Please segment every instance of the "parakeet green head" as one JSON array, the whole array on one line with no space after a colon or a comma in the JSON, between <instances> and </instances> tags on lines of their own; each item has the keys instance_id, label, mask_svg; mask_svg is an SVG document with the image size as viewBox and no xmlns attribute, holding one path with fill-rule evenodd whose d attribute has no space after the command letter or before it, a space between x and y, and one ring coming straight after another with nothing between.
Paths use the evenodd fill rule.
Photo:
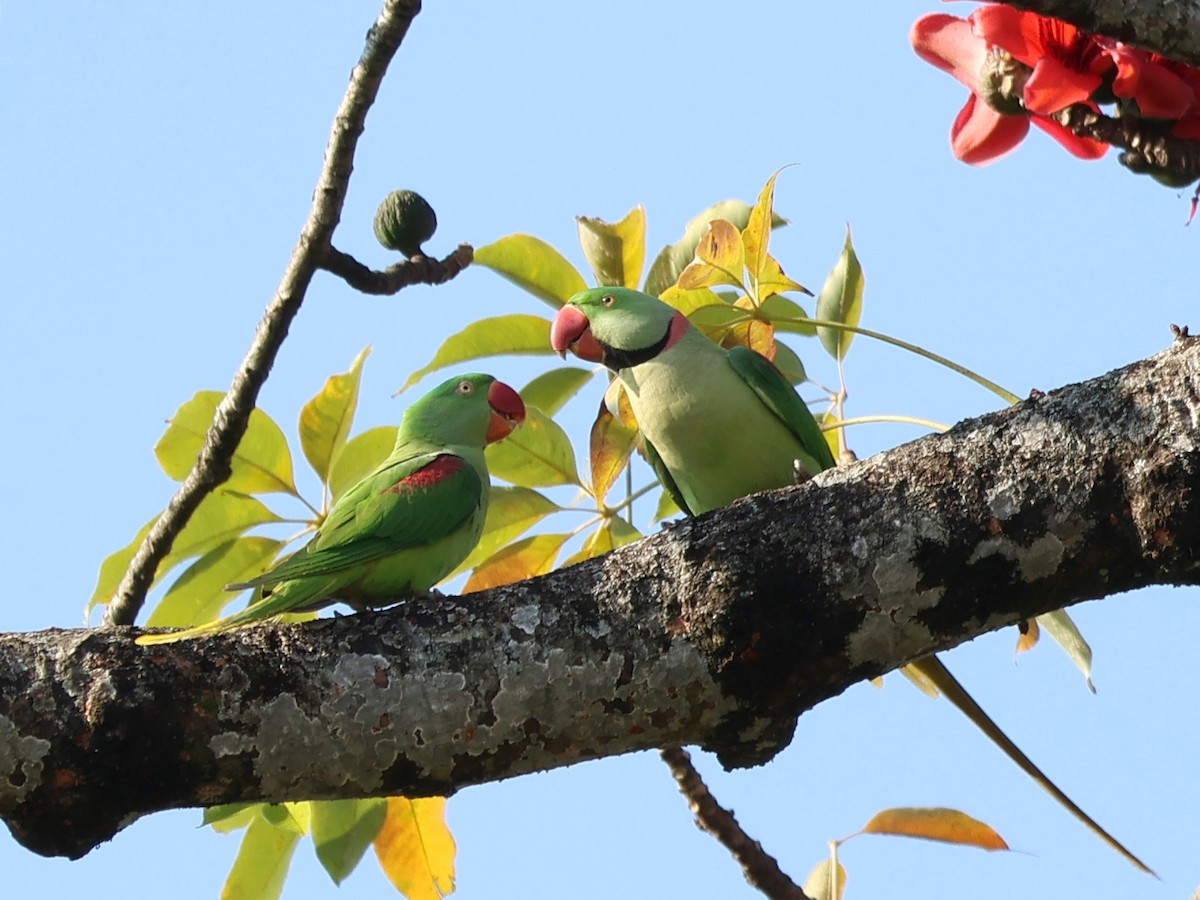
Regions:
<instances>
[{"instance_id":1,"label":"parakeet green head","mask_svg":"<svg viewBox=\"0 0 1200 900\"><path fill-rule=\"evenodd\" d=\"M683 315L662 301L636 290L617 287L599 287L576 293L557 314L551 328L551 344L554 350L563 355L569 350L582 359L602 363L614 371L635 366L653 358L672 345L691 326Z\"/></svg>"},{"instance_id":2,"label":"parakeet green head","mask_svg":"<svg viewBox=\"0 0 1200 900\"><path fill-rule=\"evenodd\" d=\"M447 380L413 403L404 414L400 427L400 439L409 434L439 445L461 445L481 447L504 438L525 418L525 407L518 393L508 385L487 374L466 374Z\"/></svg>"}]
</instances>

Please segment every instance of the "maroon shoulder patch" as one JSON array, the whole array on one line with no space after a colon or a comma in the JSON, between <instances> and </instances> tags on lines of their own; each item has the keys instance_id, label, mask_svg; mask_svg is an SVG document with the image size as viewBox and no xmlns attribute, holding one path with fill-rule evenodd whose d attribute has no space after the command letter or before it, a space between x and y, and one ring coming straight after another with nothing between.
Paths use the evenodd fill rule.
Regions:
<instances>
[{"instance_id":1,"label":"maroon shoulder patch","mask_svg":"<svg viewBox=\"0 0 1200 900\"><path fill-rule=\"evenodd\" d=\"M402 479L381 493L407 493L432 487L456 475L466 469L468 464L461 458L451 455L441 455L426 465Z\"/></svg>"}]
</instances>

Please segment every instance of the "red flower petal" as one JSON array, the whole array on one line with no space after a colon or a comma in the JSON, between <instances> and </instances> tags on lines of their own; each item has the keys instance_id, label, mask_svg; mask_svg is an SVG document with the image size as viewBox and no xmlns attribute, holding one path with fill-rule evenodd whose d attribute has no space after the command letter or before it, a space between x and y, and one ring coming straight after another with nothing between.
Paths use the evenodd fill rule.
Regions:
<instances>
[{"instance_id":1,"label":"red flower petal","mask_svg":"<svg viewBox=\"0 0 1200 900\"><path fill-rule=\"evenodd\" d=\"M1109 148L1107 144L1077 135L1054 120L1041 116L1034 115L1032 119L1034 124L1052 136L1069 152L1079 158L1089 160L1095 160L1104 156Z\"/></svg>"},{"instance_id":2,"label":"red flower petal","mask_svg":"<svg viewBox=\"0 0 1200 900\"><path fill-rule=\"evenodd\" d=\"M917 20L912 27L909 38L915 52L925 61L950 74L974 92L979 88L978 76L987 52L987 44L974 34L967 20L945 14L929 14Z\"/></svg>"},{"instance_id":3,"label":"red flower petal","mask_svg":"<svg viewBox=\"0 0 1200 900\"><path fill-rule=\"evenodd\" d=\"M989 4L974 10L969 17L974 32L990 45L1002 47L1026 65L1033 66L1051 51L1044 39L1044 22L1054 21L1038 15L999 4ZM1074 38L1074 28L1068 25L1071 30L1070 38Z\"/></svg>"},{"instance_id":4,"label":"red flower petal","mask_svg":"<svg viewBox=\"0 0 1200 900\"><path fill-rule=\"evenodd\" d=\"M1047 56L1038 61L1024 88L1023 96L1025 107L1034 113L1048 114L1056 112L1073 104L1087 101L1091 95L1100 85L1102 80L1100 76L1077 71L1068 67L1055 58Z\"/></svg>"},{"instance_id":5,"label":"red flower petal","mask_svg":"<svg viewBox=\"0 0 1200 900\"><path fill-rule=\"evenodd\" d=\"M951 130L951 147L955 158L972 165L985 165L1014 150L1029 131L1029 117L1003 115L972 94L956 118Z\"/></svg>"},{"instance_id":6,"label":"red flower petal","mask_svg":"<svg viewBox=\"0 0 1200 900\"><path fill-rule=\"evenodd\" d=\"M1113 91L1117 97L1136 100L1142 115L1153 118L1177 119L1187 111L1195 99L1195 91L1187 82L1165 65L1141 51L1116 42L1104 50L1116 64L1117 74L1113 84Z\"/></svg>"}]
</instances>

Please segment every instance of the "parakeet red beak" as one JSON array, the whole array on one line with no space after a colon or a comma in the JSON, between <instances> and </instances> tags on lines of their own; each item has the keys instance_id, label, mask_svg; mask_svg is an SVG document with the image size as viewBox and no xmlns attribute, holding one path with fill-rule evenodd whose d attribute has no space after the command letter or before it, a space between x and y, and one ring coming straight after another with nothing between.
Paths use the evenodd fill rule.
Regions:
<instances>
[{"instance_id":1,"label":"parakeet red beak","mask_svg":"<svg viewBox=\"0 0 1200 900\"><path fill-rule=\"evenodd\" d=\"M507 384L495 380L488 389L487 400L493 411L486 435L487 442L491 443L507 437L526 417L525 405L517 392Z\"/></svg>"},{"instance_id":2,"label":"parakeet red beak","mask_svg":"<svg viewBox=\"0 0 1200 900\"><path fill-rule=\"evenodd\" d=\"M550 337L552 348L564 358L568 349L582 360L600 363L604 361L604 349L592 334L589 321L585 314L575 306L565 305L560 309L552 323Z\"/></svg>"}]
</instances>

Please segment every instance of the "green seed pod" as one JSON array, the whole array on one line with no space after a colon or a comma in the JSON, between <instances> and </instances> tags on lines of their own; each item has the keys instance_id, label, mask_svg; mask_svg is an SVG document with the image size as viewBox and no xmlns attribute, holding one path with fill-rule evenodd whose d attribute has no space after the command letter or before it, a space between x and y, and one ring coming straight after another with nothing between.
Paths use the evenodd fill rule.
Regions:
<instances>
[{"instance_id":1,"label":"green seed pod","mask_svg":"<svg viewBox=\"0 0 1200 900\"><path fill-rule=\"evenodd\" d=\"M374 232L380 243L386 248L398 251L408 258L421 253L421 244L431 238L436 231L437 221L435 212L425 199L415 192L407 190L397 190L389 194L378 207L374 220Z\"/></svg>"}]
</instances>

